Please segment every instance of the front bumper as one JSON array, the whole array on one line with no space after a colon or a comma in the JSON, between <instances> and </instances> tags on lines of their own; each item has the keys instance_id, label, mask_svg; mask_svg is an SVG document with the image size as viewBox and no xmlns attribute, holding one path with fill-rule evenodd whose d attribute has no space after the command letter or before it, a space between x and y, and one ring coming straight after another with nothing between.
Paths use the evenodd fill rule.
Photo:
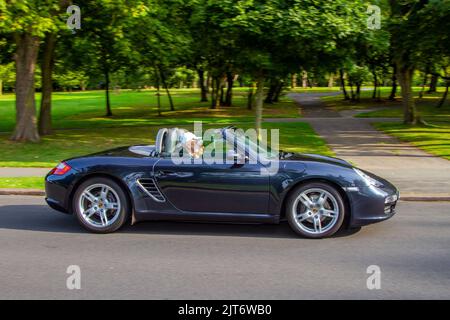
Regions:
<instances>
[{"instance_id":1,"label":"front bumper","mask_svg":"<svg viewBox=\"0 0 450 320\"><path fill-rule=\"evenodd\" d=\"M351 217L349 225L351 227L357 227L379 222L389 219L396 214L396 207L399 196L399 192L395 187L391 186L383 188L378 188L370 186L360 188L356 191L350 192L347 193L350 199L351 207Z\"/></svg>"}]
</instances>

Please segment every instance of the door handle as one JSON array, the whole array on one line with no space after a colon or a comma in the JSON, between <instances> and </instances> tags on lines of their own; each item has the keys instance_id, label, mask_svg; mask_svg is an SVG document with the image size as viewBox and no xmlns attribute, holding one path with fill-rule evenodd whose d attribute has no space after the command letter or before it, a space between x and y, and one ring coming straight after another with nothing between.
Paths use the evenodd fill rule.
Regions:
<instances>
[{"instance_id":1,"label":"door handle","mask_svg":"<svg viewBox=\"0 0 450 320\"><path fill-rule=\"evenodd\" d=\"M155 173L155 176L159 177L170 176L177 176L177 173L173 171L167 170L160 170Z\"/></svg>"}]
</instances>

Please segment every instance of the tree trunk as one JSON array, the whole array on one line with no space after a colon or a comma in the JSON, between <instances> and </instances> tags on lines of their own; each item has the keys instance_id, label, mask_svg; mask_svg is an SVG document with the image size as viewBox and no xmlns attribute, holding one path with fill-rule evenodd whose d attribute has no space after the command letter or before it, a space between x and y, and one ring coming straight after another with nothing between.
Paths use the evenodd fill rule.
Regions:
<instances>
[{"instance_id":1,"label":"tree trunk","mask_svg":"<svg viewBox=\"0 0 450 320\"><path fill-rule=\"evenodd\" d=\"M209 70L207 73L206 83L205 85L206 89L206 93L209 93L210 88L211 84L211 78Z\"/></svg>"},{"instance_id":2,"label":"tree trunk","mask_svg":"<svg viewBox=\"0 0 450 320\"><path fill-rule=\"evenodd\" d=\"M341 69L339 70L340 76L341 88L343 92L344 96L345 101L346 100L350 100L349 99L348 93L347 93L345 84L344 73L343 69Z\"/></svg>"},{"instance_id":3,"label":"tree trunk","mask_svg":"<svg viewBox=\"0 0 450 320\"><path fill-rule=\"evenodd\" d=\"M392 84L392 89L389 98L390 101L395 101L396 97L397 87L397 67L395 63L393 66Z\"/></svg>"},{"instance_id":4,"label":"tree trunk","mask_svg":"<svg viewBox=\"0 0 450 320\"><path fill-rule=\"evenodd\" d=\"M215 92L216 90L215 108L219 108L220 106L221 100L223 97L223 91L221 78L220 76L215 79Z\"/></svg>"},{"instance_id":5,"label":"tree trunk","mask_svg":"<svg viewBox=\"0 0 450 320\"><path fill-rule=\"evenodd\" d=\"M157 108L158 116L161 116L161 102L160 85L160 79L159 70L155 68L156 82L157 94L156 92L157 98Z\"/></svg>"},{"instance_id":6,"label":"tree trunk","mask_svg":"<svg viewBox=\"0 0 450 320\"><path fill-rule=\"evenodd\" d=\"M264 103L271 104L273 103L273 99L275 92L277 88L277 82L275 79L271 79L270 84L270 85L265 101L264 99Z\"/></svg>"},{"instance_id":7,"label":"tree trunk","mask_svg":"<svg viewBox=\"0 0 450 320\"><path fill-rule=\"evenodd\" d=\"M355 94L353 88L353 83L354 82L350 81L349 82L350 89L351 101L355 101Z\"/></svg>"},{"instance_id":8,"label":"tree trunk","mask_svg":"<svg viewBox=\"0 0 450 320\"><path fill-rule=\"evenodd\" d=\"M334 85L334 74L332 73L330 73L328 83L328 88L330 88L331 89Z\"/></svg>"},{"instance_id":9,"label":"tree trunk","mask_svg":"<svg viewBox=\"0 0 450 320\"><path fill-rule=\"evenodd\" d=\"M359 102L360 102L360 97L361 87L361 83L357 82L356 85L356 101Z\"/></svg>"},{"instance_id":10,"label":"tree trunk","mask_svg":"<svg viewBox=\"0 0 450 320\"><path fill-rule=\"evenodd\" d=\"M374 80L374 88L372 96L372 99L376 99L377 92L378 82L377 74L376 73L375 68L372 69L372 73Z\"/></svg>"},{"instance_id":11,"label":"tree trunk","mask_svg":"<svg viewBox=\"0 0 450 320\"><path fill-rule=\"evenodd\" d=\"M215 85L215 81L213 77L211 80L211 109L215 109L216 105L216 98Z\"/></svg>"},{"instance_id":12,"label":"tree trunk","mask_svg":"<svg viewBox=\"0 0 450 320\"><path fill-rule=\"evenodd\" d=\"M440 101L436 107L439 108L441 108L444 104L447 98L449 89L450 82L448 79L446 82L446 87L443 95Z\"/></svg>"},{"instance_id":13,"label":"tree trunk","mask_svg":"<svg viewBox=\"0 0 450 320\"><path fill-rule=\"evenodd\" d=\"M273 102L279 102L279 97L282 91L283 87L283 85L284 81L279 81L274 95Z\"/></svg>"},{"instance_id":14,"label":"tree trunk","mask_svg":"<svg viewBox=\"0 0 450 320\"><path fill-rule=\"evenodd\" d=\"M231 72L227 72L227 88L225 102L225 106L231 106L232 104L232 93L234 81L234 77L232 73Z\"/></svg>"},{"instance_id":15,"label":"tree trunk","mask_svg":"<svg viewBox=\"0 0 450 320\"><path fill-rule=\"evenodd\" d=\"M257 81L257 86L255 104L255 112L256 116L255 127L257 131L257 133L259 139L262 120L263 105L264 83L264 77L260 76Z\"/></svg>"},{"instance_id":16,"label":"tree trunk","mask_svg":"<svg viewBox=\"0 0 450 320\"><path fill-rule=\"evenodd\" d=\"M249 88L247 100L247 109L250 110L251 110L254 104L254 94L256 85L253 81L251 85Z\"/></svg>"},{"instance_id":17,"label":"tree trunk","mask_svg":"<svg viewBox=\"0 0 450 320\"><path fill-rule=\"evenodd\" d=\"M429 91L428 89L427 93L432 94L430 93L435 93L437 88L438 76L436 75L432 75L430 83Z\"/></svg>"},{"instance_id":18,"label":"tree trunk","mask_svg":"<svg viewBox=\"0 0 450 320\"><path fill-rule=\"evenodd\" d=\"M112 116L111 106L110 102L109 85L110 87L109 71L107 67L104 68L105 84L106 102L106 116L108 117Z\"/></svg>"},{"instance_id":19,"label":"tree trunk","mask_svg":"<svg viewBox=\"0 0 450 320\"><path fill-rule=\"evenodd\" d=\"M201 102L206 102L208 101L207 94L207 88L205 84L204 70L202 69L198 69L199 83L199 84L201 91Z\"/></svg>"},{"instance_id":20,"label":"tree trunk","mask_svg":"<svg viewBox=\"0 0 450 320\"><path fill-rule=\"evenodd\" d=\"M307 88L308 86L308 75L306 71L303 71L302 76L302 86L303 88Z\"/></svg>"},{"instance_id":21,"label":"tree trunk","mask_svg":"<svg viewBox=\"0 0 450 320\"><path fill-rule=\"evenodd\" d=\"M404 110L404 124L417 124L417 117L415 103L413 95L412 86L412 81L414 69L410 67L399 67L397 64L397 71L398 69L397 77L401 87L402 95L402 103Z\"/></svg>"},{"instance_id":22,"label":"tree trunk","mask_svg":"<svg viewBox=\"0 0 450 320\"><path fill-rule=\"evenodd\" d=\"M56 41L56 34L50 33L46 35L45 39L43 55L41 63L42 83L42 94L38 127L40 135L46 135L50 134L52 130L51 107L51 99L53 86L52 75L54 64L54 52Z\"/></svg>"},{"instance_id":23,"label":"tree trunk","mask_svg":"<svg viewBox=\"0 0 450 320\"><path fill-rule=\"evenodd\" d=\"M170 107L170 111L175 111L174 104L168 87L167 84L164 72L159 67L159 72L163 86L165 90L169 100Z\"/></svg>"},{"instance_id":24,"label":"tree trunk","mask_svg":"<svg viewBox=\"0 0 450 320\"><path fill-rule=\"evenodd\" d=\"M40 140L37 128L34 79L37 58L39 47L39 38L27 33L16 35L16 52L15 56L16 62L16 84L15 88L16 94L16 125L11 140L18 141L29 141L36 142Z\"/></svg>"},{"instance_id":25,"label":"tree trunk","mask_svg":"<svg viewBox=\"0 0 450 320\"><path fill-rule=\"evenodd\" d=\"M294 89L297 87L297 73L296 75L295 73L291 75L291 88Z\"/></svg>"},{"instance_id":26,"label":"tree trunk","mask_svg":"<svg viewBox=\"0 0 450 320\"><path fill-rule=\"evenodd\" d=\"M211 107L212 109L216 109L220 107L221 91L221 77L219 76L217 77L213 77L212 82L212 89L213 91L212 96Z\"/></svg>"},{"instance_id":27,"label":"tree trunk","mask_svg":"<svg viewBox=\"0 0 450 320\"><path fill-rule=\"evenodd\" d=\"M224 92L224 87L223 82L221 82L220 91L220 106L225 106L225 102L224 97L225 97Z\"/></svg>"},{"instance_id":28,"label":"tree trunk","mask_svg":"<svg viewBox=\"0 0 450 320\"><path fill-rule=\"evenodd\" d=\"M422 85L421 91L420 91L419 96L420 100L422 98L424 93L426 84L427 84L428 76L428 71L425 71L423 80Z\"/></svg>"}]
</instances>

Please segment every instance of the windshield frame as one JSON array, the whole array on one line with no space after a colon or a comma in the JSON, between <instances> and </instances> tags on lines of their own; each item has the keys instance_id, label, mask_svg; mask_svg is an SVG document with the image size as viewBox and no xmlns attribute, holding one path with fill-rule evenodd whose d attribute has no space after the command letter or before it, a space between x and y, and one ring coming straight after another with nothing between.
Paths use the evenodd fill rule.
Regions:
<instances>
[{"instance_id":1,"label":"windshield frame","mask_svg":"<svg viewBox=\"0 0 450 320\"><path fill-rule=\"evenodd\" d=\"M236 144L238 151L243 153L249 157L249 159L266 163L270 161L277 160L279 159L279 152L277 153L272 150L267 146L261 146L259 139L256 145L254 141L253 141L244 135L240 137L239 133L244 132L243 130L238 130L235 128L223 128L222 135L225 141L231 144ZM266 147L267 149L263 148Z\"/></svg>"}]
</instances>

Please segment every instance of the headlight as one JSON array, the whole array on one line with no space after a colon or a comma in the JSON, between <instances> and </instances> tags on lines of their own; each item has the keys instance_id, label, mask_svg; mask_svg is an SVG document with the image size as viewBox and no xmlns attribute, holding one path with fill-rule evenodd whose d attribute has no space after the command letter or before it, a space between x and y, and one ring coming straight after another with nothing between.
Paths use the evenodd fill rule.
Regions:
<instances>
[{"instance_id":1,"label":"headlight","mask_svg":"<svg viewBox=\"0 0 450 320\"><path fill-rule=\"evenodd\" d=\"M365 181L368 186L373 186L378 187L378 188L383 186L383 184L366 174L360 170L355 168L354 167L354 171Z\"/></svg>"},{"instance_id":2,"label":"headlight","mask_svg":"<svg viewBox=\"0 0 450 320\"><path fill-rule=\"evenodd\" d=\"M385 198L385 204L393 203L397 201L398 200L398 196L396 193L395 195L391 195Z\"/></svg>"}]
</instances>

